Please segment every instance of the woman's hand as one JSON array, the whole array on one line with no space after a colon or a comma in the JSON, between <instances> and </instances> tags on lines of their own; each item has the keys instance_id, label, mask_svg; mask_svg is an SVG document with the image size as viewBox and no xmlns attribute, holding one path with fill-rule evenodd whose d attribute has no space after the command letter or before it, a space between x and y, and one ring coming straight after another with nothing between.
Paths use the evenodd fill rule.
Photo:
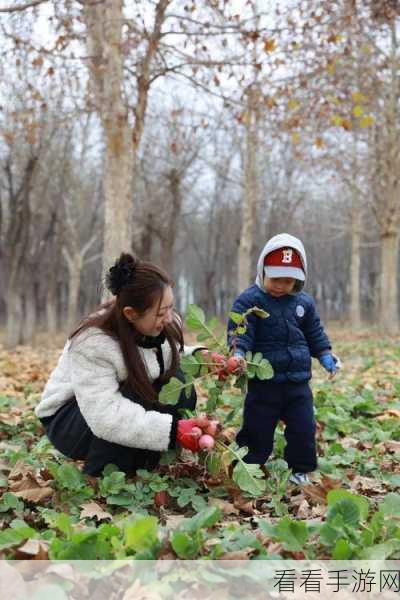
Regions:
<instances>
[{"instance_id":1,"label":"woman's hand","mask_svg":"<svg viewBox=\"0 0 400 600\"><path fill-rule=\"evenodd\" d=\"M182 419L178 420L177 427L177 442L184 448L192 451L193 452L198 452L200 449L199 443L199 439L202 434L202 430L198 427L195 418L189 419Z\"/></svg>"}]
</instances>

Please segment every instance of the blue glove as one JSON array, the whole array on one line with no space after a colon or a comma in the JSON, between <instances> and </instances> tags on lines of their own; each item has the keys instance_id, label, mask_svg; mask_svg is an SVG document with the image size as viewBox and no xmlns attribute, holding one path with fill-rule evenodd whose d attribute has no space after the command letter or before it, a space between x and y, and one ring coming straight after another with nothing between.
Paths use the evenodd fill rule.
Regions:
<instances>
[{"instance_id":1,"label":"blue glove","mask_svg":"<svg viewBox=\"0 0 400 600\"><path fill-rule=\"evenodd\" d=\"M335 374L337 370L336 362L337 362L331 353L330 353L322 355L318 359L319 361L326 371L327 371L332 374Z\"/></svg>"}]
</instances>

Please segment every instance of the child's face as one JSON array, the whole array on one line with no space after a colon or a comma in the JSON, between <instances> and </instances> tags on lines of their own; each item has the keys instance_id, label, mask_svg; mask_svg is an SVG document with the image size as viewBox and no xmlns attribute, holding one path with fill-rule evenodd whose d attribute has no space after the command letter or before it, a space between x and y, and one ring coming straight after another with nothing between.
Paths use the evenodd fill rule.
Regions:
<instances>
[{"instance_id":1,"label":"child's face","mask_svg":"<svg viewBox=\"0 0 400 600\"><path fill-rule=\"evenodd\" d=\"M296 279L288 277L286 278L268 278L266 275L264 278L264 287L268 293L275 297L280 297L289 294L293 291L296 281Z\"/></svg>"}]
</instances>

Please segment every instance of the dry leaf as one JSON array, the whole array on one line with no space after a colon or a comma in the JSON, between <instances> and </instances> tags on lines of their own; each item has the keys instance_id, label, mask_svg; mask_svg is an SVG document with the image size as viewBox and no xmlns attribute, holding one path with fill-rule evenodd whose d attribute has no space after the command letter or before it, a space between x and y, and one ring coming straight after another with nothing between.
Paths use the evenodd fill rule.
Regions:
<instances>
[{"instance_id":1,"label":"dry leaf","mask_svg":"<svg viewBox=\"0 0 400 600\"><path fill-rule=\"evenodd\" d=\"M237 507L232 503L219 498L210 498L208 503L212 506L216 506L221 509L222 513L226 515L233 514L238 515L240 511L239 511L238 507Z\"/></svg>"},{"instance_id":2,"label":"dry leaf","mask_svg":"<svg viewBox=\"0 0 400 600\"><path fill-rule=\"evenodd\" d=\"M245 498L240 495L238 495L234 500L234 506L240 510L240 511L250 515L253 515L255 512L254 503L253 505L254 500L249 500Z\"/></svg>"},{"instance_id":3,"label":"dry leaf","mask_svg":"<svg viewBox=\"0 0 400 600\"><path fill-rule=\"evenodd\" d=\"M19 497L27 501L32 502L37 504L50 497L54 494L54 490L48 486L46 481L41 477L40 473L36 474L33 466L24 464L23 461L18 461L10 473L8 478L9 484L9 489Z\"/></svg>"},{"instance_id":4,"label":"dry leaf","mask_svg":"<svg viewBox=\"0 0 400 600\"><path fill-rule=\"evenodd\" d=\"M311 508L307 500L303 499L300 504L298 510L296 514L297 518L303 519L307 519L309 517L311 512Z\"/></svg>"},{"instance_id":5,"label":"dry leaf","mask_svg":"<svg viewBox=\"0 0 400 600\"><path fill-rule=\"evenodd\" d=\"M104 510L100 505L95 502L89 502L81 505L82 510L80 514L80 519L90 518L94 518L94 517L100 521L106 519L112 519L112 515L108 512L104 511Z\"/></svg>"},{"instance_id":6,"label":"dry leaf","mask_svg":"<svg viewBox=\"0 0 400 600\"><path fill-rule=\"evenodd\" d=\"M15 553L13 558L19 560L48 560L48 542L41 540L29 539L22 545L16 549Z\"/></svg>"},{"instance_id":7,"label":"dry leaf","mask_svg":"<svg viewBox=\"0 0 400 600\"><path fill-rule=\"evenodd\" d=\"M240 550L227 552L218 557L219 560L248 560L248 558L255 552L255 548L247 547Z\"/></svg>"}]
</instances>

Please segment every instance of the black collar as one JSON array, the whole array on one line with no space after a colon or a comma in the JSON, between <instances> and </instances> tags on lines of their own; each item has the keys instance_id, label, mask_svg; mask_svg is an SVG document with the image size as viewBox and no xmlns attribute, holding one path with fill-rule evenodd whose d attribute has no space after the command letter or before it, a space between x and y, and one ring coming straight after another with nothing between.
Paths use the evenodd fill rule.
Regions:
<instances>
[{"instance_id":1,"label":"black collar","mask_svg":"<svg viewBox=\"0 0 400 600\"><path fill-rule=\"evenodd\" d=\"M143 348L160 348L163 343L165 342L166 338L164 331L163 331L157 336L140 336L137 341L137 345Z\"/></svg>"}]
</instances>

